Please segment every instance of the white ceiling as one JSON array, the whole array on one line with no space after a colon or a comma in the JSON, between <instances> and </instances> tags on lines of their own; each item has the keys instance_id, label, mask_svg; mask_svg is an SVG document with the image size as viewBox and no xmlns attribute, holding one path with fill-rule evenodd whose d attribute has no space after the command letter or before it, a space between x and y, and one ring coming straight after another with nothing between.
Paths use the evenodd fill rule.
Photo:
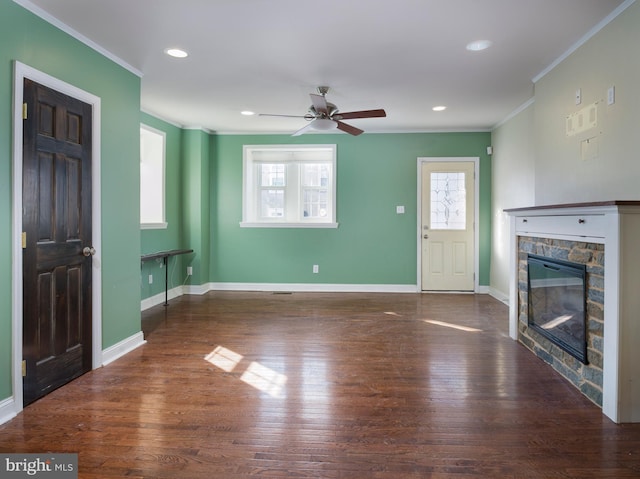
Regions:
<instances>
[{"instance_id":1,"label":"white ceiling","mask_svg":"<svg viewBox=\"0 0 640 479\"><path fill-rule=\"evenodd\" d=\"M619 0L258 0L15 0L22 5L111 54L131 70L142 74L141 109L183 127L198 127L222 133L290 133L305 125L305 119L240 116L241 111L303 115L311 104L308 96L319 84L332 87L326 98L344 111L386 108L387 118L348 120L352 124L369 132L399 132L489 130L533 97L533 79L594 30L621 5L630 3ZM468 52L464 45L477 39L490 39L494 46L482 52ZM168 57L163 50L175 46L189 51L189 57L181 60ZM438 114L430 109L437 105L447 105L447 110Z\"/></svg>"}]
</instances>

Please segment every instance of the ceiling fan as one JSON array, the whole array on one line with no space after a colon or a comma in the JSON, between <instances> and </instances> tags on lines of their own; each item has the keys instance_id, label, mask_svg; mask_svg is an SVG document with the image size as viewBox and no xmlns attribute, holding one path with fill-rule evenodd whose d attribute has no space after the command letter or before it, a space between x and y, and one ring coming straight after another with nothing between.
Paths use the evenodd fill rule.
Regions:
<instances>
[{"instance_id":1,"label":"ceiling fan","mask_svg":"<svg viewBox=\"0 0 640 479\"><path fill-rule=\"evenodd\" d=\"M310 94L312 104L309 108L308 113L302 116L296 115L260 114L260 116L271 116L284 117L303 118L311 122L291 135L298 136L303 134L310 130L319 130L324 131L336 128L346 133L356 136L365 131L345 123L341 120L381 117L386 117L386 113L384 109L367 110L341 113L335 104L328 102L325 97L329 90L328 86L321 86L317 88L318 94Z\"/></svg>"}]
</instances>

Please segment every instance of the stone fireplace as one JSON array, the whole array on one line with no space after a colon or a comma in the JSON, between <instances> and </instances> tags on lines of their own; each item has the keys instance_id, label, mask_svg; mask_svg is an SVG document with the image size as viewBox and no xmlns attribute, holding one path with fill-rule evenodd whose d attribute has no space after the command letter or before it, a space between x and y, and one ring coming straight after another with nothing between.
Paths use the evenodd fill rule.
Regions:
<instances>
[{"instance_id":1,"label":"stone fireplace","mask_svg":"<svg viewBox=\"0 0 640 479\"><path fill-rule=\"evenodd\" d=\"M604 248L601 244L546 238L518 236L518 278L527 278L528 259L532 253L538 257L566 261L584 266L586 271L584 290L585 318L584 340L586 344L586 356L583 361L531 325L530 299L527 281L518 281L518 340L557 371L578 388L597 405L602 406L603 328L604 298L603 294L604 272ZM566 291L560 291L556 293L566 295ZM576 298L571 298L571 302L576 302Z\"/></svg>"},{"instance_id":2,"label":"stone fireplace","mask_svg":"<svg viewBox=\"0 0 640 479\"><path fill-rule=\"evenodd\" d=\"M624 201L533 207L505 210L511 217L510 335L550 365L603 410L604 414L616 422L640 422L640 202ZM584 322L585 359L553 338L545 331L531 322L530 314L528 262L531 257L549 258L584 269ZM572 313L557 313L558 321L562 321ZM567 284L577 282L565 280Z\"/></svg>"}]
</instances>

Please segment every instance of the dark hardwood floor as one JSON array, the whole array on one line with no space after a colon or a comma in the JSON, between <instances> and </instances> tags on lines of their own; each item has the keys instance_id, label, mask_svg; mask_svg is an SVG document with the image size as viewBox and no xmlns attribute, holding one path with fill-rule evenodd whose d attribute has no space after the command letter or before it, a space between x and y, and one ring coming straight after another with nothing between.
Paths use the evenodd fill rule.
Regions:
<instances>
[{"instance_id":1,"label":"dark hardwood floor","mask_svg":"<svg viewBox=\"0 0 640 479\"><path fill-rule=\"evenodd\" d=\"M80 478L327 478L390 479L413 478L640 478L640 425L616 425L556 372L507 336L507 307L486 295L266 293L213 292L203 296L185 296L143 313L143 329L149 343L109 365L87 374L26 408L18 417L0 427L0 452L78 452Z\"/></svg>"}]
</instances>

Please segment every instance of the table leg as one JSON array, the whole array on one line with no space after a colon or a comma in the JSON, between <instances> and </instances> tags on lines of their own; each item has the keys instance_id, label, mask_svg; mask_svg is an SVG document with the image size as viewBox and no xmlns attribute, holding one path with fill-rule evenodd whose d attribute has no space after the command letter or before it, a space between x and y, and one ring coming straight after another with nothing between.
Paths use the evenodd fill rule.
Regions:
<instances>
[{"instance_id":1,"label":"table leg","mask_svg":"<svg viewBox=\"0 0 640 479\"><path fill-rule=\"evenodd\" d=\"M168 306L168 256L164 256L163 259L164 264L165 268L165 298L164 307Z\"/></svg>"}]
</instances>

